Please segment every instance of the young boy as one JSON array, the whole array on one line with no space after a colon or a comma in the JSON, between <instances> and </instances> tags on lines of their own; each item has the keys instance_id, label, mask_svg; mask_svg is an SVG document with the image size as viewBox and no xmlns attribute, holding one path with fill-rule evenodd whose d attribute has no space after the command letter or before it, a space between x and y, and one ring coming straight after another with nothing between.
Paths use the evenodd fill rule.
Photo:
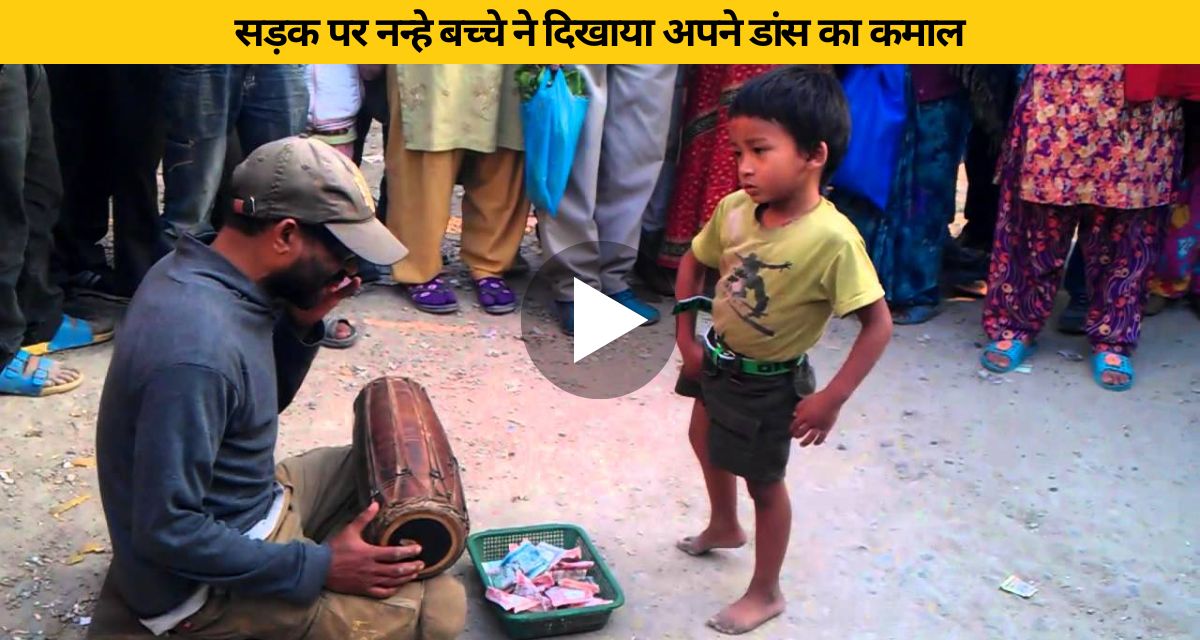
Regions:
<instances>
[{"instance_id":1,"label":"young boy","mask_svg":"<svg viewBox=\"0 0 1200 640\"><path fill-rule=\"evenodd\" d=\"M724 198L681 262L676 286L681 308L702 291L707 268L719 270L712 307L713 329L697 337L695 312L679 313L676 337L684 362L678 393L696 397L689 436L703 472L711 505L710 525L699 535L682 539L677 546L691 556L743 545L747 538L736 517L736 477L744 478L755 505L757 541L754 575L746 594L707 622L710 627L727 634L742 634L781 614L786 606L778 580L791 529L791 505L784 479L792 437L803 447L824 443L842 407L880 357L890 337L892 327L882 288L857 230L820 192L845 152L850 128L848 108L837 78L825 72L786 66L748 82L731 103L729 128L743 190ZM814 392L816 382L805 353L818 342L831 316L854 313L863 327L843 367L823 390Z\"/></svg>"}]
</instances>

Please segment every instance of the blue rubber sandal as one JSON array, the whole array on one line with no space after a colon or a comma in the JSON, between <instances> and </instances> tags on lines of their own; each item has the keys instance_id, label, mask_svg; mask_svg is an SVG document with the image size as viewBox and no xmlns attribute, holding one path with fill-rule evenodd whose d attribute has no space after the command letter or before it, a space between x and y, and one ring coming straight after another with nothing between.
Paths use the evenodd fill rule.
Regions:
<instances>
[{"instance_id":1,"label":"blue rubber sandal","mask_svg":"<svg viewBox=\"0 0 1200 640\"><path fill-rule=\"evenodd\" d=\"M1028 345L1019 340L999 340L988 345L981 356L981 363L984 368L994 373L1009 373L1022 365L1026 359L1035 353L1037 349L1036 342ZM1002 367L992 362L987 358L987 354L996 354L1006 356L1009 360L1009 365Z\"/></svg>"},{"instance_id":2,"label":"blue rubber sandal","mask_svg":"<svg viewBox=\"0 0 1200 640\"><path fill-rule=\"evenodd\" d=\"M649 326L659 322L661 315L658 309L641 300L632 289L627 289L609 295L610 298L645 318L645 321L642 326Z\"/></svg>"},{"instance_id":3,"label":"blue rubber sandal","mask_svg":"<svg viewBox=\"0 0 1200 640\"><path fill-rule=\"evenodd\" d=\"M51 370L55 363L50 359L42 357L33 372L26 374L27 363L31 355L28 351L20 350L4 368L0 376L0 394L30 397L41 397L70 391L81 385L83 381L82 375L70 382L58 385L49 385L49 379Z\"/></svg>"},{"instance_id":4,"label":"blue rubber sandal","mask_svg":"<svg viewBox=\"0 0 1200 640\"><path fill-rule=\"evenodd\" d=\"M88 321L72 317L64 314L59 327L50 341L21 347L32 355L42 355L91 346L103 343L112 340L114 332L111 328L100 329Z\"/></svg>"},{"instance_id":5,"label":"blue rubber sandal","mask_svg":"<svg viewBox=\"0 0 1200 640\"><path fill-rule=\"evenodd\" d=\"M1116 392L1122 392L1132 388L1134 381L1134 372L1129 357L1121 354L1101 351L1093 354L1092 359L1094 378L1097 384L1104 389ZM1123 384L1108 384L1103 381L1103 373L1116 373L1125 375L1128 381Z\"/></svg>"}]
</instances>

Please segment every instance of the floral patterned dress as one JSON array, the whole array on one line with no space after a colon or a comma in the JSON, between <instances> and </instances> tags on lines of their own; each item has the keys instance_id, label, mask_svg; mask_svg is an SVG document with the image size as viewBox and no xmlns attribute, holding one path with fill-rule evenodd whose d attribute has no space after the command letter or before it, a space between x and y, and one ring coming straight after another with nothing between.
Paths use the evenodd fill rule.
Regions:
<instances>
[{"instance_id":1,"label":"floral patterned dress","mask_svg":"<svg viewBox=\"0 0 1200 640\"><path fill-rule=\"evenodd\" d=\"M1129 354L1137 344L1148 278L1158 254L1166 206L1173 201L1181 161L1182 113L1178 101L1162 99L1129 105L1124 100L1124 65L1035 65L1024 85L1013 114L1010 133L1000 164L1001 197L983 323L990 340L1023 340L1036 336L1050 315L1072 239L1078 229L1091 302L1085 328L1095 350Z\"/></svg>"}]
</instances>

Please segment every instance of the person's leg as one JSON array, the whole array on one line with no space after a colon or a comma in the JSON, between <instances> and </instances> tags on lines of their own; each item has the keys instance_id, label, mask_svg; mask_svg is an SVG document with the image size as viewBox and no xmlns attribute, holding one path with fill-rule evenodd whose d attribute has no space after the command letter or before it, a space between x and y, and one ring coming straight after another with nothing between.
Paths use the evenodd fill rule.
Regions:
<instances>
[{"instance_id":1,"label":"person's leg","mask_svg":"<svg viewBox=\"0 0 1200 640\"><path fill-rule=\"evenodd\" d=\"M676 74L675 88L672 103L665 158L649 202L643 216L641 235L634 269L638 277L646 286L659 295L670 296L674 294L674 270L659 265L658 258L666 235L667 220L675 185L681 135L682 105L686 74L684 65L679 65Z\"/></svg>"},{"instance_id":2,"label":"person's leg","mask_svg":"<svg viewBox=\"0 0 1200 640\"><path fill-rule=\"evenodd\" d=\"M363 81L363 100L355 120L355 127L359 134L354 143L352 159L358 166L362 164L367 134L379 113L386 120L387 116L386 103L386 77L382 75L376 79ZM384 109L380 113L378 102L382 95Z\"/></svg>"},{"instance_id":3,"label":"person's leg","mask_svg":"<svg viewBox=\"0 0 1200 640\"><path fill-rule=\"evenodd\" d=\"M603 129L595 203L594 218L601 242L599 275L603 292L611 294L629 289L627 278L635 263L644 214L658 179L664 161L666 144L671 122L672 99L678 65L610 65L608 69L608 98L615 107L607 111Z\"/></svg>"},{"instance_id":4,"label":"person's leg","mask_svg":"<svg viewBox=\"0 0 1200 640\"><path fill-rule=\"evenodd\" d=\"M22 273L29 234L29 226L24 196L27 151L29 147L29 104L24 65L5 64L0 67L0 112L5 116L0 118L0 366L7 365L17 352L25 336L26 322L18 299L17 286Z\"/></svg>"},{"instance_id":5,"label":"person's leg","mask_svg":"<svg viewBox=\"0 0 1200 640\"><path fill-rule=\"evenodd\" d=\"M365 477L365 471L361 467L362 462L349 445L314 449L282 461L276 467L276 479L290 491L289 510L299 516L304 537L321 542L348 523L366 507L358 494L358 477Z\"/></svg>"},{"instance_id":6,"label":"person's leg","mask_svg":"<svg viewBox=\"0 0 1200 640\"><path fill-rule=\"evenodd\" d=\"M479 301L486 313L499 314L511 312L517 308L516 297L503 278L503 274L512 264L521 244L530 210L530 203L524 187L524 152L500 148L489 154L472 154L466 162L466 170L462 181L465 191L462 205L463 227L460 253L474 280Z\"/></svg>"},{"instance_id":7,"label":"person's leg","mask_svg":"<svg viewBox=\"0 0 1200 640\"><path fill-rule=\"evenodd\" d=\"M41 65L27 65L29 141L27 149L24 178L24 206L28 224L28 234L22 271L17 286L19 300L25 323L24 344L47 342L53 338L63 321L63 291L51 278L51 257L53 250L53 231L62 201L62 185L54 142L49 87Z\"/></svg>"},{"instance_id":8,"label":"person's leg","mask_svg":"<svg viewBox=\"0 0 1200 640\"><path fill-rule=\"evenodd\" d=\"M785 611L786 603L779 584L779 577L789 541L792 515L790 499L786 485L783 480L766 483L747 482L747 486L755 505L755 570L749 586L742 598L728 606L709 621L709 625L716 630L729 634L742 634L758 627Z\"/></svg>"},{"instance_id":9,"label":"person's leg","mask_svg":"<svg viewBox=\"0 0 1200 640\"><path fill-rule=\"evenodd\" d=\"M1147 283L1158 257L1166 211L1165 207L1136 210L1117 210L1092 208L1082 221L1080 235L1090 303L1085 328L1094 352L1132 356L1139 342L1142 314L1148 293ZM1123 385L1129 381L1129 375L1107 371L1102 377L1106 385Z\"/></svg>"},{"instance_id":10,"label":"person's leg","mask_svg":"<svg viewBox=\"0 0 1200 640\"><path fill-rule=\"evenodd\" d=\"M311 626L303 637L312 639L362 637L425 640L447 640L457 637L465 627L466 601L464 587L450 575L444 575L408 584L393 597L382 600L325 592L313 607ZM344 526L366 506L358 492L358 479L366 473L361 467L362 459L348 446L316 449L281 462L277 468L277 479L291 490L290 513L299 514L303 536L321 542ZM278 636L252 636L270 638Z\"/></svg>"},{"instance_id":11,"label":"person's leg","mask_svg":"<svg viewBox=\"0 0 1200 640\"><path fill-rule=\"evenodd\" d=\"M427 152L406 150L399 100L391 100L391 133L386 149L385 170L388 175L389 200L395 205L387 220L388 229L409 249L408 257L392 266L392 275L397 282L409 285L424 285L435 280L443 269L441 249L449 219L453 190L464 156L463 151ZM451 290L448 296L428 297L435 307L444 306L452 312L458 307ZM394 82L394 72L389 70L389 82ZM414 302L420 305L421 299L414 296ZM418 291L412 294L417 297L424 292Z\"/></svg>"},{"instance_id":12,"label":"person's leg","mask_svg":"<svg viewBox=\"0 0 1200 640\"><path fill-rule=\"evenodd\" d=\"M112 177L114 256L117 293L131 297L150 267L169 250L160 231L157 178L156 172L163 155L166 123L162 113L161 104L165 68L161 65L119 65L110 74L109 97L112 107L111 142L113 173Z\"/></svg>"},{"instance_id":13,"label":"person's leg","mask_svg":"<svg viewBox=\"0 0 1200 640\"><path fill-rule=\"evenodd\" d=\"M223 172L229 132L232 126L231 107L235 99L233 92L241 87L241 68L235 65L172 65L167 70L164 85L164 109L166 124L166 137L163 159L164 199L161 221L166 245L173 247L177 238L189 233L212 234L211 214Z\"/></svg>"},{"instance_id":14,"label":"person's leg","mask_svg":"<svg viewBox=\"0 0 1200 640\"><path fill-rule=\"evenodd\" d=\"M524 152L500 148L492 154L473 154L469 162L469 169L462 178L464 189L463 210L462 259L470 269L473 278L498 277L508 268L521 243L530 210L530 202L525 192Z\"/></svg>"},{"instance_id":15,"label":"person's leg","mask_svg":"<svg viewBox=\"0 0 1200 640\"><path fill-rule=\"evenodd\" d=\"M237 117L237 126L242 153L247 156L263 144L302 133L305 129L309 105L309 97L305 79L305 65L292 65L273 64L269 65L254 65L247 69L246 78L242 86L243 103Z\"/></svg>"},{"instance_id":16,"label":"person's leg","mask_svg":"<svg viewBox=\"0 0 1200 640\"><path fill-rule=\"evenodd\" d=\"M25 196L27 177L27 158L30 154L31 136L31 110L28 65L0 65L0 112L6 115L0 119L0 373L0 394L43 395L71 390L83 381L79 372L46 358L30 355L20 350L26 331L26 321L18 291L22 282L30 234L29 208Z\"/></svg>"},{"instance_id":17,"label":"person's leg","mask_svg":"<svg viewBox=\"0 0 1200 640\"><path fill-rule=\"evenodd\" d=\"M364 91L364 108L367 112L369 118L365 126L359 126L360 138L365 145L365 138L370 129L370 119L381 122L381 135L383 147L386 151L390 133L390 116L387 83L387 73L368 83ZM386 223L387 216L388 200L387 178L385 174L381 179L379 190L380 196L377 203L376 213L378 218Z\"/></svg>"},{"instance_id":18,"label":"person's leg","mask_svg":"<svg viewBox=\"0 0 1200 640\"><path fill-rule=\"evenodd\" d=\"M1071 247L1063 281L1063 287L1068 294L1069 300L1067 306L1059 316L1057 327L1060 332L1074 335L1083 334L1089 305L1088 289L1089 287L1085 273L1083 252L1078 241Z\"/></svg>"},{"instance_id":19,"label":"person's leg","mask_svg":"<svg viewBox=\"0 0 1200 640\"><path fill-rule=\"evenodd\" d=\"M586 116L577 146L570 176L556 215L538 211L538 229L542 247L547 260L544 273L553 284L555 299L559 301L573 301L573 278L577 278L593 287L600 288L598 234L595 215L598 175L600 170L602 141L605 134L605 121L608 110L608 65L575 65L587 83L589 102ZM398 132L393 125L390 135L395 136Z\"/></svg>"},{"instance_id":20,"label":"person's leg","mask_svg":"<svg viewBox=\"0 0 1200 640\"><path fill-rule=\"evenodd\" d=\"M674 82L668 122L664 159L656 182L642 220L642 235L660 235L665 231L667 215L673 190L681 140L683 100L686 89L686 65L675 65Z\"/></svg>"},{"instance_id":21,"label":"person's leg","mask_svg":"<svg viewBox=\"0 0 1200 640\"><path fill-rule=\"evenodd\" d=\"M237 166L244 158L239 135L235 126L227 135L226 149L220 178L210 217L210 226L214 231L219 231L225 223L224 219L227 212L231 210L234 197L232 190L232 175ZM234 105L232 113L236 114L240 98L234 96ZM207 236L201 235L202 239Z\"/></svg>"},{"instance_id":22,"label":"person's leg","mask_svg":"<svg viewBox=\"0 0 1200 640\"><path fill-rule=\"evenodd\" d=\"M943 251L949 238L948 226L954 217L958 170L964 151L969 124L966 99L960 96L916 105L916 143L913 166L913 196L907 219L901 222L894 248L897 288L892 292L893 319L899 324L917 324L932 319L939 301Z\"/></svg>"},{"instance_id":23,"label":"person's leg","mask_svg":"<svg viewBox=\"0 0 1200 640\"><path fill-rule=\"evenodd\" d=\"M100 277L109 275L105 252L100 243L108 232L108 222L111 169L107 154L112 151L105 143L110 116L107 106L108 88L104 79L108 76L108 67L103 65L47 65L46 72L51 92L53 128L63 187L63 196L60 214L55 230L55 267L63 280L88 271Z\"/></svg>"},{"instance_id":24,"label":"person's leg","mask_svg":"<svg viewBox=\"0 0 1200 640\"><path fill-rule=\"evenodd\" d=\"M1032 343L1052 312L1066 257L1079 217L1078 208L1042 205L1026 202L1016 197L1014 185L1009 184L1003 190L990 266L988 289L983 316L983 326L989 340L1002 344L1020 341L1027 345ZM1005 355L988 352L985 357L997 367L1006 368L1011 362Z\"/></svg>"},{"instance_id":25,"label":"person's leg","mask_svg":"<svg viewBox=\"0 0 1200 640\"><path fill-rule=\"evenodd\" d=\"M989 253L993 243L1000 198L999 187L994 181L998 159L998 149L994 148L991 140L984 128L980 126L976 126L971 129L965 155L965 165L968 181L968 187L964 212L967 222L962 231L961 239L963 247Z\"/></svg>"},{"instance_id":26,"label":"person's leg","mask_svg":"<svg viewBox=\"0 0 1200 640\"><path fill-rule=\"evenodd\" d=\"M742 547L746 541L746 534L738 521L737 510L737 480L734 475L713 465L709 449L709 439L710 420L702 400L695 399L689 426L689 441L700 465L705 483L710 505L710 515L708 525L700 534L683 538L676 544L679 549L690 555L702 555L714 549Z\"/></svg>"}]
</instances>

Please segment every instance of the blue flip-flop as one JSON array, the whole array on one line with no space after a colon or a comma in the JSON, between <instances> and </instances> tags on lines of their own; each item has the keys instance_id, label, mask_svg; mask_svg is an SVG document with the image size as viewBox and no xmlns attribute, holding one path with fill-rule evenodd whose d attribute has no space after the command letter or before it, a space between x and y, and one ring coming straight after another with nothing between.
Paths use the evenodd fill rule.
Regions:
<instances>
[{"instance_id":1,"label":"blue flip-flop","mask_svg":"<svg viewBox=\"0 0 1200 640\"><path fill-rule=\"evenodd\" d=\"M1100 351L1093 354L1092 359L1094 379L1101 388L1116 392L1122 392L1132 388L1134 381L1134 372L1132 367L1131 360L1128 356L1111 352ZM1110 384L1103 381L1103 373L1115 373L1124 374L1127 378L1127 382L1120 384Z\"/></svg>"},{"instance_id":2,"label":"blue flip-flop","mask_svg":"<svg viewBox=\"0 0 1200 640\"><path fill-rule=\"evenodd\" d=\"M50 372L55 362L47 358L41 358L33 372L27 374L26 369L30 353L22 349L13 357L0 373L0 394L33 397L41 397L66 392L76 388L82 384L83 379L81 375L71 382L57 385L49 385Z\"/></svg>"},{"instance_id":3,"label":"blue flip-flop","mask_svg":"<svg viewBox=\"0 0 1200 640\"><path fill-rule=\"evenodd\" d=\"M114 333L113 329L97 330L90 322L64 314L60 324L55 334L50 341L23 346L22 349L34 355L42 355L91 346L107 342L113 338Z\"/></svg>"},{"instance_id":4,"label":"blue flip-flop","mask_svg":"<svg viewBox=\"0 0 1200 640\"><path fill-rule=\"evenodd\" d=\"M1026 344L1019 340L999 340L991 343L986 347L980 359L983 367L992 372L1001 374L1010 372L1021 366L1027 358L1037 351L1037 343ZM994 363L986 357L990 353L1006 356L1009 360L1009 364L1003 367Z\"/></svg>"}]
</instances>

